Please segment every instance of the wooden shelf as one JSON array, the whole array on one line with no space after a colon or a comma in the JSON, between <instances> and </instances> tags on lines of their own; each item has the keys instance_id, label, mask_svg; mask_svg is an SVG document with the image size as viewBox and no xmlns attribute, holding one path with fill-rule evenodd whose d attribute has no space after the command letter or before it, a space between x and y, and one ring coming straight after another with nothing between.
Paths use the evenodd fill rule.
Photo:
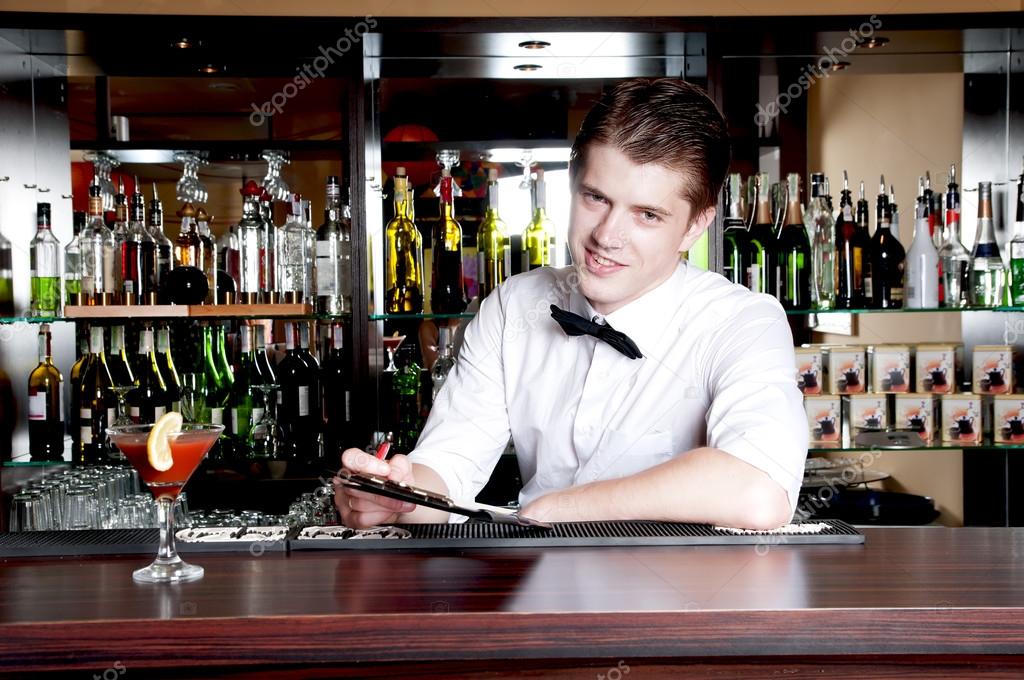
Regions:
<instances>
[{"instance_id":1,"label":"wooden shelf","mask_svg":"<svg viewBox=\"0 0 1024 680\"><path fill-rule=\"evenodd\" d=\"M274 318L309 317L313 315L312 306L308 304L222 304L218 305L141 305L65 306L64 319L92 319L137 318L147 319L162 318Z\"/></svg>"}]
</instances>

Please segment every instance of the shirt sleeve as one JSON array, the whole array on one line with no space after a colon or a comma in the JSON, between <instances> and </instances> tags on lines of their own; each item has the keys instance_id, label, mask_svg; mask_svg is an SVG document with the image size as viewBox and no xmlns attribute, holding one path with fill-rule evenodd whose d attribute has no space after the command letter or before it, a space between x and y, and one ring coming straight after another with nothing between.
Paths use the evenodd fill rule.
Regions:
<instances>
[{"instance_id":1,"label":"shirt sleeve","mask_svg":"<svg viewBox=\"0 0 1024 680\"><path fill-rule=\"evenodd\" d=\"M801 395L794 378L795 357L792 334L784 312L778 302L758 294L721 328L709 345L709 379L712 402L707 414L708 445L722 450L765 472L787 492L791 507L795 509L802 481L809 437Z\"/></svg>"},{"instance_id":2,"label":"shirt sleeve","mask_svg":"<svg viewBox=\"0 0 1024 680\"><path fill-rule=\"evenodd\" d=\"M472 500L487 483L510 438L510 426L506 401L502 365L502 342L504 323L502 295L507 293L507 284L503 284L484 300L478 313L466 327L457 360L435 401L415 449L409 456L412 462L428 466L439 475L448 487L448 495L455 500Z\"/></svg>"}]
</instances>

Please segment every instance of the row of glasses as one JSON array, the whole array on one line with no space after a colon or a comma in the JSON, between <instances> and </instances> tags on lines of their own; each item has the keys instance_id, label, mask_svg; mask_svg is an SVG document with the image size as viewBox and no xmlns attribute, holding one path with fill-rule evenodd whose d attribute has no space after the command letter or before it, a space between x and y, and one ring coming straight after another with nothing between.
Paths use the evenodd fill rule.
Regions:
<instances>
[{"instance_id":1,"label":"row of glasses","mask_svg":"<svg viewBox=\"0 0 1024 680\"><path fill-rule=\"evenodd\" d=\"M207 161L196 153L183 151L173 153L173 160L183 164L182 176L176 186L176 197L180 202L206 203L209 196L207 188L198 178L198 166L207 164Z\"/></svg>"},{"instance_id":2,"label":"row of glasses","mask_svg":"<svg viewBox=\"0 0 1024 680\"><path fill-rule=\"evenodd\" d=\"M120 164L117 158L106 152L100 151L90 151L83 154L84 161L93 163L95 180L100 189L104 211L111 211L115 209L115 196L117 189L112 180L111 173L112 169Z\"/></svg>"},{"instance_id":3,"label":"row of glasses","mask_svg":"<svg viewBox=\"0 0 1024 680\"><path fill-rule=\"evenodd\" d=\"M286 155L280 151L267 150L263 152L262 157L268 163L267 173L263 181L263 187L274 200L281 201L286 201L291 200L292 196L290 188L281 176L281 170L284 165L290 162Z\"/></svg>"}]
</instances>

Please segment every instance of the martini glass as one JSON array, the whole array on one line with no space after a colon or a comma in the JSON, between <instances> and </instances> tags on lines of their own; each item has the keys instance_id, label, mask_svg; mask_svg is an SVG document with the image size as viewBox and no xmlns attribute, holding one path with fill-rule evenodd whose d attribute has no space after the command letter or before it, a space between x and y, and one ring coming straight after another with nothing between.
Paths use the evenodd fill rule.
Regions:
<instances>
[{"instance_id":1,"label":"martini glass","mask_svg":"<svg viewBox=\"0 0 1024 680\"><path fill-rule=\"evenodd\" d=\"M382 338L383 344L388 353L389 363L383 372L397 372L397 368L394 362L395 353L404 341L406 336L401 335L399 336L386 336Z\"/></svg>"},{"instance_id":2,"label":"martini glass","mask_svg":"<svg viewBox=\"0 0 1024 680\"><path fill-rule=\"evenodd\" d=\"M183 424L180 432L168 433L167 437L173 462L169 470L158 471L150 464L147 451L147 441L153 424L128 425L108 428L108 436L127 458L156 498L160 531L160 541L157 557L151 565L133 571L133 580L146 583L172 583L193 581L202 578L204 571L202 567L186 563L177 555L174 539L174 519L173 506L183 487L223 431L224 425L194 424Z\"/></svg>"}]
</instances>

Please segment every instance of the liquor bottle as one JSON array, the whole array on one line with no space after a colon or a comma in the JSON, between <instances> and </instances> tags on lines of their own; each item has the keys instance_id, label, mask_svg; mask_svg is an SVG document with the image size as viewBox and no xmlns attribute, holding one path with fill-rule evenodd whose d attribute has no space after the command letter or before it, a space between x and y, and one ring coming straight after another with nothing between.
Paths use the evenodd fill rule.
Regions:
<instances>
[{"instance_id":1,"label":"liquor bottle","mask_svg":"<svg viewBox=\"0 0 1024 680\"><path fill-rule=\"evenodd\" d=\"M298 346L299 330L294 322L285 322L286 353L275 369L280 387L278 394L277 421L282 433L281 451L285 457L295 459L308 457L311 452L308 447L309 441L317 436L319 429L320 412L312 410L317 383L316 371L312 369L300 353Z\"/></svg>"},{"instance_id":2,"label":"liquor bottle","mask_svg":"<svg viewBox=\"0 0 1024 680\"><path fill-rule=\"evenodd\" d=\"M262 190L255 181L249 180L240 191L243 197L243 214L238 226L238 232L240 255L239 280L237 289L239 293L239 301L245 303L254 303L259 301L263 290L263 262L265 255L265 227L260 214L260 198Z\"/></svg>"},{"instance_id":3,"label":"liquor bottle","mask_svg":"<svg viewBox=\"0 0 1024 680\"><path fill-rule=\"evenodd\" d=\"M152 197L149 204L148 229L156 248L153 289L156 293L156 299L159 304L166 304L168 300L168 295L165 289L166 284L174 263L173 250L173 244L164 231L162 203L158 197L155 180L152 185Z\"/></svg>"},{"instance_id":4,"label":"liquor bottle","mask_svg":"<svg viewBox=\"0 0 1024 680\"><path fill-rule=\"evenodd\" d=\"M1003 263L995 237L992 207L992 182L980 182L978 189L979 198L977 234L971 256L970 266L971 278L971 305L975 307L994 307L1003 304L1005 279L1005 272Z\"/></svg>"},{"instance_id":5,"label":"liquor bottle","mask_svg":"<svg viewBox=\"0 0 1024 680\"><path fill-rule=\"evenodd\" d=\"M115 386L129 386L135 384L135 379L128 360L125 348L125 326L111 326L111 349L106 359L109 370Z\"/></svg>"},{"instance_id":6,"label":"liquor bottle","mask_svg":"<svg viewBox=\"0 0 1024 680\"><path fill-rule=\"evenodd\" d=\"M311 302L303 296L310 283L306 279L306 261L308 254L306 250L306 240L301 207L301 198L298 193L294 193L291 200L289 217L285 225L277 234L278 244L278 289L285 302Z\"/></svg>"},{"instance_id":7,"label":"liquor bottle","mask_svg":"<svg viewBox=\"0 0 1024 680\"><path fill-rule=\"evenodd\" d=\"M181 396L181 383L171 354L170 331L168 327L162 327L157 330L156 337L156 361L167 392L170 411L181 412L180 402Z\"/></svg>"},{"instance_id":8,"label":"liquor bottle","mask_svg":"<svg viewBox=\"0 0 1024 680\"><path fill-rule=\"evenodd\" d=\"M848 174L844 169L844 183L840 198L840 208L835 227L836 233L836 307L840 309L854 309L865 305L863 287L863 265L865 254L865 245L856 224L853 208L852 195L849 187Z\"/></svg>"},{"instance_id":9,"label":"liquor bottle","mask_svg":"<svg viewBox=\"0 0 1024 680\"><path fill-rule=\"evenodd\" d=\"M128 304L152 304L156 302L157 254L157 244L145 222L145 202L137 177L135 177L135 189L130 199L128 234L126 241L121 246L121 257L123 276L123 303Z\"/></svg>"},{"instance_id":10,"label":"liquor bottle","mask_svg":"<svg viewBox=\"0 0 1024 680\"><path fill-rule=\"evenodd\" d=\"M81 304L82 281L81 258L81 241L80 236L85 227L86 213L82 211L74 211L73 216L73 237L64 250L64 281L65 303L69 305L76 305Z\"/></svg>"},{"instance_id":11,"label":"liquor bottle","mask_svg":"<svg viewBox=\"0 0 1024 680\"><path fill-rule=\"evenodd\" d=\"M277 277L277 266L280 244L278 240L278 229L273 221L273 199L267 190L261 187L259 198L260 218L262 226L260 265L261 287L266 302L274 302L279 291Z\"/></svg>"},{"instance_id":12,"label":"liquor bottle","mask_svg":"<svg viewBox=\"0 0 1024 680\"><path fill-rule=\"evenodd\" d=\"M1017 181L1017 194L1015 210L1014 236L1009 245L1010 261L1010 303L1015 306L1024 305L1024 169Z\"/></svg>"},{"instance_id":13,"label":"liquor bottle","mask_svg":"<svg viewBox=\"0 0 1024 680\"><path fill-rule=\"evenodd\" d=\"M218 324L215 331L215 356L217 369L221 376L221 380L226 390L230 388L234 381L234 368L229 357L226 329L224 325Z\"/></svg>"},{"instance_id":14,"label":"liquor bottle","mask_svg":"<svg viewBox=\"0 0 1024 680\"><path fill-rule=\"evenodd\" d=\"M477 273L479 285L479 301L483 299L509 276L511 268L511 246L506 225L499 215L499 189L497 176L498 170L491 167L488 171L488 204L477 234Z\"/></svg>"},{"instance_id":15,"label":"liquor bottle","mask_svg":"<svg viewBox=\"0 0 1024 680\"><path fill-rule=\"evenodd\" d=\"M354 435L351 428L351 382L347 368L350 364L344 350L344 327L340 322L331 325L331 342L324 362L320 370L319 381L321 392L324 455L328 462L340 460L340 455L353 439Z\"/></svg>"},{"instance_id":16,"label":"liquor bottle","mask_svg":"<svg viewBox=\"0 0 1024 680\"><path fill-rule=\"evenodd\" d=\"M61 248L59 242L52 233L50 218L50 203L37 203L37 231L30 244L31 290L30 315L35 316L59 316L61 309L61 271L59 259Z\"/></svg>"},{"instance_id":17,"label":"liquor bottle","mask_svg":"<svg viewBox=\"0 0 1024 680\"><path fill-rule=\"evenodd\" d=\"M927 189L923 179L920 184L920 194L917 199L914 238L907 255L906 270L906 309L930 309L938 307L938 255L931 235L928 215L931 208L932 197L926 195Z\"/></svg>"},{"instance_id":18,"label":"liquor bottle","mask_svg":"<svg viewBox=\"0 0 1024 680\"><path fill-rule=\"evenodd\" d=\"M419 230L410 216L411 201L404 167L398 167L394 179L394 216L388 224L386 230L385 312L390 314L401 313L422 313L424 288L423 273L423 240Z\"/></svg>"},{"instance_id":19,"label":"liquor bottle","mask_svg":"<svg viewBox=\"0 0 1024 680\"><path fill-rule=\"evenodd\" d=\"M90 354L82 374L78 418L80 449L76 454L75 463L84 464L104 463L108 460L110 450L107 441L106 429L116 418L116 399L110 388L114 385L107 363L104 348L103 327L95 326L90 329Z\"/></svg>"},{"instance_id":20,"label":"liquor bottle","mask_svg":"<svg viewBox=\"0 0 1024 680\"><path fill-rule=\"evenodd\" d=\"M880 191L876 203L877 224L871 247L872 261L872 272L873 308L892 309L902 308L904 303L905 250L898 240L893 236L890 229L891 207L885 189L883 176L880 185Z\"/></svg>"},{"instance_id":21,"label":"liquor bottle","mask_svg":"<svg viewBox=\"0 0 1024 680\"><path fill-rule=\"evenodd\" d=\"M812 304L816 309L827 310L836 307L836 282L835 278L836 238L835 223L825 195L825 185L826 179L823 173L811 173L811 194L805 219L805 227L811 241L811 292Z\"/></svg>"},{"instance_id":22,"label":"liquor bottle","mask_svg":"<svg viewBox=\"0 0 1024 680\"><path fill-rule=\"evenodd\" d=\"M749 232L753 255L747 276L752 291L778 296L777 285L777 278L774 264L777 241L771 209L770 183L768 173L760 173L755 176L752 184L751 213Z\"/></svg>"},{"instance_id":23,"label":"liquor bottle","mask_svg":"<svg viewBox=\"0 0 1024 680\"><path fill-rule=\"evenodd\" d=\"M863 274L862 278L863 288L863 306L867 308L874 308L874 291L873 278L874 248L869 229L869 204L866 198L864 183L862 179L859 184L859 195L856 208L857 234L863 246Z\"/></svg>"},{"instance_id":24,"label":"liquor bottle","mask_svg":"<svg viewBox=\"0 0 1024 680\"><path fill-rule=\"evenodd\" d=\"M79 354L69 373L70 408L66 416L69 430L72 437L72 461L82 461L82 442L80 434L79 419L81 399L82 375L90 355L89 339L90 333L87 327L80 333Z\"/></svg>"},{"instance_id":25,"label":"liquor bottle","mask_svg":"<svg viewBox=\"0 0 1024 680\"><path fill-rule=\"evenodd\" d=\"M203 246L201 268L207 280L209 286L205 304L217 304L217 272L218 268L217 251L212 235L209 224L212 220L204 208L200 207L196 212L196 229Z\"/></svg>"},{"instance_id":26,"label":"liquor bottle","mask_svg":"<svg viewBox=\"0 0 1024 680\"><path fill-rule=\"evenodd\" d=\"M228 393L227 387L223 377L218 369L213 330L207 322L200 322L203 345L199 368L200 378L198 388L199 393L196 398L196 414L198 422L213 424L224 424L224 407Z\"/></svg>"},{"instance_id":27,"label":"liquor bottle","mask_svg":"<svg viewBox=\"0 0 1024 680\"><path fill-rule=\"evenodd\" d=\"M130 272L126 271L126 263L123 256L125 250L124 246L129 237L127 196L124 187L123 176L119 177L117 193L114 198L115 203L114 207L115 215L112 231L115 247L114 281L113 285L114 291L113 298L116 304L126 304L124 292L126 283L126 277Z\"/></svg>"},{"instance_id":28,"label":"liquor bottle","mask_svg":"<svg viewBox=\"0 0 1024 680\"><path fill-rule=\"evenodd\" d=\"M185 202L177 214L182 220L178 236L174 242L174 267L193 267L202 270L204 245L198 231L195 219L196 211L192 203Z\"/></svg>"},{"instance_id":29,"label":"liquor bottle","mask_svg":"<svg viewBox=\"0 0 1024 680\"><path fill-rule=\"evenodd\" d=\"M0 317L13 317L15 313L14 308L13 281L13 265L12 246L10 241L0 233Z\"/></svg>"},{"instance_id":30,"label":"liquor bottle","mask_svg":"<svg viewBox=\"0 0 1024 680\"><path fill-rule=\"evenodd\" d=\"M331 315L352 313L351 211L348 205L341 204L341 187L337 176L328 176L326 183L326 192L323 224L317 229L315 250L316 266L317 310L320 314Z\"/></svg>"},{"instance_id":31,"label":"liquor bottle","mask_svg":"<svg viewBox=\"0 0 1024 680\"><path fill-rule=\"evenodd\" d=\"M312 216L311 201L302 198L301 202L303 237L304 235L304 254L303 299L315 307L316 297L316 232L312 227Z\"/></svg>"},{"instance_id":32,"label":"liquor bottle","mask_svg":"<svg viewBox=\"0 0 1024 680\"><path fill-rule=\"evenodd\" d=\"M894 186L890 183L889 199L889 203L891 215L890 224L890 231L894 238L898 241L900 240L899 223L899 212L898 205L895 198Z\"/></svg>"},{"instance_id":33,"label":"liquor bottle","mask_svg":"<svg viewBox=\"0 0 1024 680\"><path fill-rule=\"evenodd\" d=\"M263 398L254 390L254 385L260 384L251 327L243 322L239 327L240 345L240 355L239 368L229 392L227 407L229 417L227 429L231 447L236 458L248 458L253 456L256 450L253 434L253 426L263 420L264 410Z\"/></svg>"},{"instance_id":34,"label":"liquor bottle","mask_svg":"<svg viewBox=\"0 0 1024 680\"><path fill-rule=\"evenodd\" d=\"M467 306L462 257L462 229L454 216L453 179L448 168L442 168L440 187L440 218L433 230L432 245L432 260L431 303L432 311L437 314L458 314L463 312Z\"/></svg>"},{"instance_id":35,"label":"liquor bottle","mask_svg":"<svg viewBox=\"0 0 1024 680\"><path fill-rule=\"evenodd\" d=\"M222 269L232 280L236 291L240 290L240 246L237 231L237 225L231 225L220 237L217 241L217 259ZM218 293L223 295L223 290Z\"/></svg>"},{"instance_id":36,"label":"liquor bottle","mask_svg":"<svg viewBox=\"0 0 1024 680\"><path fill-rule=\"evenodd\" d=\"M522 259L523 257L522 272L544 266L550 266L555 248L555 227L546 214L546 185L543 169L538 168L534 173L531 183L532 218L523 235Z\"/></svg>"},{"instance_id":37,"label":"liquor bottle","mask_svg":"<svg viewBox=\"0 0 1024 680\"><path fill-rule=\"evenodd\" d=\"M785 309L810 309L812 305L811 294L811 250L806 229L803 220L800 199L800 175L791 172L787 177L787 185L788 199L785 219L778 238L775 259L780 302Z\"/></svg>"},{"instance_id":38,"label":"liquor bottle","mask_svg":"<svg viewBox=\"0 0 1024 680\"><path fill-rule=\"evenodd\" d=\"M28 382L28 405L30 456L31 461L58 461L63 459L65 426L64 422L63 377L52 361L50 328L48 324L41 324L38 335L39 364L30 374Z\"/></svg>"},{"instance_id":39,"label":"liquor bottle","mask_svg":"<svg viewBox=\"0 0 1024 680\"><path fill-rule=\"evenodd\" d=\"M726 207L726 214L723 220L723 276L733 283L745 286L749 286L748 273L754 258L754 248L744 219L745 205L741 190L742 180L739 173L730 173L723 187L723 203Z\"/></svg>"},{"instance_id":40,"label":"liquor bottle","mask_svg":"<svg viewBox=\"0 0 1024 680\"><path fill-rule=\"evenodd\" d=\"M395 418L396 428L392 452L407 454L414 449L422 427L420 391L421 379L421 369L416 360L415 352L412 346L400 347L398 360L399 368L393 379L394 392L397 400Z\"/></svg>"},{"instance_id":41,"label":"liquor bottle","mask_svg":"<svg viewBox=\"0 0 1024 680\"><path fill-rule=\"evenodd\" d=\"M927 211L928 224L931 238L937 251L943 242L941 210L941 202L942 194L933 191L931 187L930 171L926 170L924 179L923 194Z\"/></svg>"},{"instance_id":42,"label":"liquor bottle","mask_svg":"<svg viewBox=\"0 0 1024 680\"><path fill-rule=\"evenodd\" d=\"M172 406L167 387L160 373L154 346L154 331L145 327L140 333L137 367L137 382L135 388L127 393L126 400L129 415L135 424L153 424L168 411Z\"/></svg>"},{"instance_id":43,"label":"liquor bottle","mask_svg":"<svg viewBox=\"0 0 1024 680\"><path fill-rule=\"evenodd\" d=\"M438 395L455 363L449 327L442 324L439 328L438 355L431 369L432 393L432 401L436 401Z\"/></svg>"},{"instance_id":44,"label":"liquor bottle","mask_svg":"<svg viewBox=\"0 0 1024 680\"><path fill-rule=\"evenodd\" d=\"M946 195L944 239L939 254L942 296L939 301L943 307L963 307L967 305L970 286L970 254L961 242L960 195L956 177L956 164L951 164L949 179Z\"/></svg>"}]
</instances>

